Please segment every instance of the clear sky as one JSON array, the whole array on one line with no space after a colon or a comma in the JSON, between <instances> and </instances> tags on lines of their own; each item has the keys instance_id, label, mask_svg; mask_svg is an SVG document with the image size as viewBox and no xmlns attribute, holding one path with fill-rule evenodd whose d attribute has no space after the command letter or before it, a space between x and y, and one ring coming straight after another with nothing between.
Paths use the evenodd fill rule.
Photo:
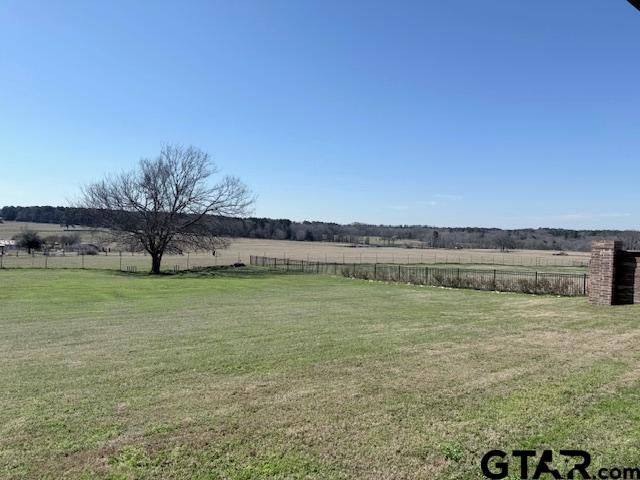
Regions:
<instances>
[{"instance_id":1,"label":"clear sky","mask_svg":"<svg viewBox=\"0 0 640 480\"><path fill-rule=\"evenodd\" d=\"M0 2L0 205L63 204L75 198L80 185L110 172L129 169L141 158L155 155L163 143L192 144L212 154L224 173L239 175L258 196L255 215L303 220L454 226L640 228L640 14L624 0L538 0L307 1L73 1L4 0Z\"/></svg>"}]
</instances>

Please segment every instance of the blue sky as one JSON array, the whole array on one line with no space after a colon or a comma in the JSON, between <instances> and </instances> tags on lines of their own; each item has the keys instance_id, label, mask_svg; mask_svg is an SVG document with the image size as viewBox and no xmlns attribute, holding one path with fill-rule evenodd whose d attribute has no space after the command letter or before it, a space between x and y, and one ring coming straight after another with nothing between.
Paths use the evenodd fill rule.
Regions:
<instances>
[{"instance_id":1,"label":"blue sky","mask_svg":"<svg viewBox=\"0 0 640 480\"><path fill-rule=\"evenodd\" d=\"M333 221L452 226L640 228L640 14L624 0L545 0L531 2L501 0L417 1L313 1L94 2L5 0L0 5L0 204L63 204L74 199L81 185L110 172L130 169L140 157L154 156L164 142L192 144L212 154L223 172L240 176L258 194L255 215Z\"/></svg>"}]
</instances>

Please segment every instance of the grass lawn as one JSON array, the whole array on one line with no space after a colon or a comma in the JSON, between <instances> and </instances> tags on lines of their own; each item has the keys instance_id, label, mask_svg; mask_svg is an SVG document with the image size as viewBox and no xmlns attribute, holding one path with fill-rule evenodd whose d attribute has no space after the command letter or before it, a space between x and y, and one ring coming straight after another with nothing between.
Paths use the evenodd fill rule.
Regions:
<instances>
[{"instance_id":1,"label":"grass lawn","mask_svg":"<svg viewBox=\"0 0 640 480\"><path fill-rule=\"evenodd\" d=\"M249 268L241 272L153 277L84 270L0 270L0 478L218 479L315 478L480 479L479 458L491 448L582 448L592 453L594 465L640 465L640 307L591 307L584 298L557 298L396 285L322 276L277 274Z\"/></svg>"}]
</instances>

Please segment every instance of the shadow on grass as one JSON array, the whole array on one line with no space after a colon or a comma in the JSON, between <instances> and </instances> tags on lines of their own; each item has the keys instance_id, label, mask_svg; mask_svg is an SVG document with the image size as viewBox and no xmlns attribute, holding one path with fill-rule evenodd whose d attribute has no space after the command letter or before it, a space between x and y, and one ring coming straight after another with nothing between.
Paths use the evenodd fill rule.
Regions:
<instances>
[{"instance_id":1,"label":"shadow on grass","mask_svg":"<svg viewBox=\"0 0 640 480\"><path fill-rule=\"evenodd\" d=\"M164 271L157 275L152 275L149 271L139 272L130 272L122 271L117 273L124 276L168 278L166 277L187 278L261 278L291 274L300 274L300 272L285 271L278 269L271 269L267 267L256 267L248 266L236 267L232 266L215 266L176 271Z\"/></svg>"}]
</instances>

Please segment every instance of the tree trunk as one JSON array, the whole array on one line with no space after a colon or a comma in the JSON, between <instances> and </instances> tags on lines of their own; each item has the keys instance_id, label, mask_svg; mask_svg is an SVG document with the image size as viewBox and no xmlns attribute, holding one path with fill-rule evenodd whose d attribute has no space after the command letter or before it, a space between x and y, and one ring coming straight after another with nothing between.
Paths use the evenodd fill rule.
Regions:
<instances>
[{"instance_id":1,"label":"tree trunk","mask_svg":"<svg viewBox=\"0 0 640 480\"><path fill-rule=\"evenodd\" d=\"M151 254L152 260L152 266L151 273L154 274L159 274L160 272L160 268L161 264L162 254L154 253L156 254Z\"/></svg>"}]
</instances>

